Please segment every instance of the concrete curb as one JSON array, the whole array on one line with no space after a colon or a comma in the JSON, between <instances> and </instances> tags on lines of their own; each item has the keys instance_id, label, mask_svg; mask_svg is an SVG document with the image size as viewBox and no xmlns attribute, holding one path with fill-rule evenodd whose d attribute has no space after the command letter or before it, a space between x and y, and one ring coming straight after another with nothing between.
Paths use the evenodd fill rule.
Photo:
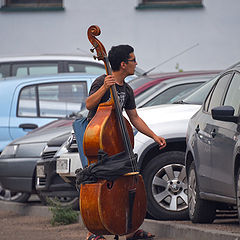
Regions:
<instances>
[{"instance_id":1,"label":"concrete curb","mask_svg":"<svg viewBox=\"0 0 240 240\"><path fill-rule=\"evenodd\" d=\"M7 211L15 212L17 214L24 216L36 216L47 217L51 217L52 215L51 211L49 210L47 206L41 206L29 204L24 203L20 203L4 201L0 201L0 210Z\"/></svg>"},{"instance_id":2,"label":"concrete curb","mask_svg":"<svg viewBox=\"0 0 240 240\"><path fill-rule=\"evenodd\" d=\"M240 240L240 234L227 232L218 230L210 229L206 229L202 227L189 226L189 225L174 222L168 221L158 221L146 219L142 225L143 228L153 233L157 236L160 236L164 238L168 238L180 240L180 239L185 240L204 240L208 239L215 240Z\"/></svg>"},{"instance_id":3,"label":"concrete curb","mask_svg":"<svg viewBox=\"0 0 240 240\"><path fill-rule=\"evenodd\" d=\"M213 229L207 229L202 227L198 227L192 226L185 224L177 223L174 221L159 221L146 219L141 227L145 230L155 234L157 236L164 238L181 240L204 240L208 239L215 240L240 240L240 234L236 233L227 232ZM8 202L0 201L0 210L14 212L20 215L27 216L32 216L51 217L52 213L47 206L40 206L35 204L23 203ZM80 227L84 227L83 221L79 216L79 221Z\"/></svg>"}]
</instances>

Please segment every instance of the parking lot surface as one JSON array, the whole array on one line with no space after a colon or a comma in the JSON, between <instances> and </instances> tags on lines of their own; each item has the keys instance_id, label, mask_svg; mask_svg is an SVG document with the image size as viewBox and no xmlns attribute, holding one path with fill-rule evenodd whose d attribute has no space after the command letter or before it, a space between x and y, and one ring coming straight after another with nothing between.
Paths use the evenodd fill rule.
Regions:
<instances>
[{"instance_id":1,"label":"parking lot surface","mask_svg":"<svg viewBox=\"0 0 240 240\"><path fill-rule=\"evenodd\" d=\"M49 217L28 216L23 216L13 212L6 211L0 210L0 240L31 240L29 239L39 240L84 240L87 234L87 230L78 223L74 224L57 226L51 226ZM157 237L156 240L173 240L173 239ZM107 240L113 239L115 236L105 236ZM124 240L126 237L120 237L119 240Z\"/></svg>"},{"instance_id":2,"label":"parking lot surface","mask_svg":"<svg viewBox=\"0 0 240 240\"><path fill-rule=\"evenodd\" d=\"M26 240L30 239L39 240L61 240L65 239L72 240L84 240L87 232L80 218L79 223L63 226L52 227L50 223L51 215L48 207L39 205L41 203L37 202L31 202L24 204L9 202L0 202L0 240ZM240 240L240 229L236 215L222 215L212 224L193 224L189 221L158 221L147 219L144 222L142 228L155 234L156 235L155 240L205 240L209 239L214 240ZM106 236L107 240L113 239L113 236ZM120 240L124 240L124 237L120 237Z\"/></svg>"}]
</instances>

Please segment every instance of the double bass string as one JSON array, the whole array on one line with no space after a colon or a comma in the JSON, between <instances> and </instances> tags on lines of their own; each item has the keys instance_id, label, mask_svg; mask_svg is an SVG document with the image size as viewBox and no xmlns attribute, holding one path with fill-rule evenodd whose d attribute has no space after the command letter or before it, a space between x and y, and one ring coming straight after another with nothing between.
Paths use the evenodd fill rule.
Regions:
<instances>
[{"instance_id":1,"label":"double bass string","mask_svg":"<svg viewBox=\"0 0 240 240\"><path fill-rule=\"evenodd\" d=\"M115 104L115 108L117 112L118 120L121 130L121 132L124 142L125 151L127 151L132 168L132 171L135 172L137 171L137 164L135 160L134 155L129 137L122 113L122 112L118 96L116 88L116 84L111 87L111 96L113 99ZM112 69L111 71L109 60L107 56L104 56L104 61L106 69L107 74L112 74Z\"/></svg>"},{"instance_id":2,"label":"double bass string","mask_svg":"<svg viewBox=\"0 0 240 240\"><path fill-rule=\"evenodd\" d=\"M121 133L122 133L123 140L125 140L124 143L125 151L127 151L132 168L133 171L137 171L137 165L135 160L134 159L134 155L130 141L129 136L127 132L127 129L123 118L121 109L118 97L116 96L117 94L116 86L114 85L111 90L112 90L112 93L115 104L116 110L119 114L117 114L120 127L122 129Z\"/></svg>"}]
</instances>

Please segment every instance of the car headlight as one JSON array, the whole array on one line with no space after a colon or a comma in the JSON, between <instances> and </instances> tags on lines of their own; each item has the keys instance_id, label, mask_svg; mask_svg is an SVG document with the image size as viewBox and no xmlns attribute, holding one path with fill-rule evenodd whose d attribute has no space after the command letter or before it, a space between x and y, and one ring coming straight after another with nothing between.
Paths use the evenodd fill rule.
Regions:
<instances>
[{"instance_id":1,"label":"car headlight","mask_svg":"<svg viewBox=\"0 0 240 240\"><path fill-rule=\"evenodd\" d=\"M1 158L11 157L15 157L17 150L19 145L9 145L5 147L1 154Z\"/></svg>"},{"instance_id":2,"label":"car headlight","mask_svg":"<svg viewBox=\"0 0 240 240\"><path fill-rule=\"evenodd\" d=\"M54 157L58 158L63 154L68 152L68 149L71 144L73 140L73 134L71 134L68 138L62 145L59 149L54 156Z\"/></svg>"},{"instance_id":3,"label":"car headlight","mask_svg":"<svg viewBox=\"0 0 240 240\"><path fill-rule=\"evenodd\" d=\"M58 158L63 154L68 152L68 146L69 144L68 139L59 149L54 156L54 157Z\"/></svg>"}]
</instances>

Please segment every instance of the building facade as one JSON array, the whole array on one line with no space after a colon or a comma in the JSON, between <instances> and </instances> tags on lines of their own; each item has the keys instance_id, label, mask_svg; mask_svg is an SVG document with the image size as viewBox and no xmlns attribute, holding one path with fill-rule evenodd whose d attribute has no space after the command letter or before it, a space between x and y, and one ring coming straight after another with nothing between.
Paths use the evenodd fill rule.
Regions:
<instances>
[{"instance_id":1,"label":"building facade","mask_svg":"<svg viewBox=\"0 0 240 240\"><path fill-rule=\"evenodd\" d=\"M184 70L222 69L238 61L239 53L240 31L239 27L240 19L240 0L234 0L149 0L57 0L41 1L0 0L0 56L14 56L44 54L67 54L90 55L91 45L87 38L87 30L90 25L95 24L99 26L102 32L99 38L108 51L112 45L129 44L134 47L139 67L148 70L157 65L161 65L153 71L175 71L177 65Z\"/></svg>"}]
</instances>

